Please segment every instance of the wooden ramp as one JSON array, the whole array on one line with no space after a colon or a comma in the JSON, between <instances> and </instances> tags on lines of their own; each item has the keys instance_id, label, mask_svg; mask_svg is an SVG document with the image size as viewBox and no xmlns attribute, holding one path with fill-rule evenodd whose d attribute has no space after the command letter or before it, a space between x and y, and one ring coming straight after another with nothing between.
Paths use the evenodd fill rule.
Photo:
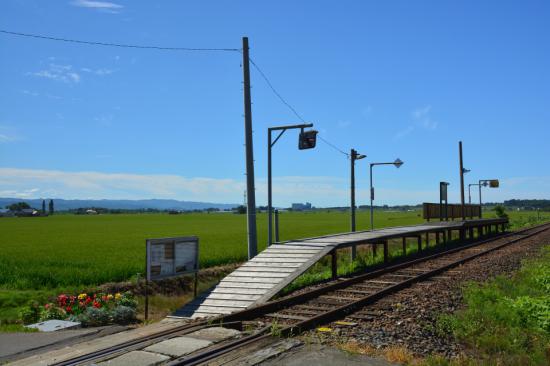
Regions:
<instances>
[{"instance_id":1,"label":"wooden ramp","mask_svg":"<svg viewBox=\"0 0 550 366\"><path fill-rule=\"evenodd\" d=\"M173 317L195 318L208 317L235 312L252 306L261 304L269 300L285 287L335 248L345 248L353 245L368 244L374 244L397 238L417 237L425 233L439 233L449 230L464 230L468 228L504 224L508 220L500 219L480 219L478 220L431 222L423 224L397 227L390 227L372 231L361 231L303 239L282 243L274 244L238 268L226 277L217 285L174 313Z\"/></svg>"},{"instance_id":2,"label":"wooden ramp","mask_svg":"<svg viewBox=\"0 0 550 366\"><path fill-rule=\"evenodd\" d=\"M173 316L195 318L213 316L235 312L267 301L332 250L337 243L316 243L290 242L283 244L274 244L224 278L221 282L212 289L206 292L174 313Z\"/></svg>"}]
</instances>

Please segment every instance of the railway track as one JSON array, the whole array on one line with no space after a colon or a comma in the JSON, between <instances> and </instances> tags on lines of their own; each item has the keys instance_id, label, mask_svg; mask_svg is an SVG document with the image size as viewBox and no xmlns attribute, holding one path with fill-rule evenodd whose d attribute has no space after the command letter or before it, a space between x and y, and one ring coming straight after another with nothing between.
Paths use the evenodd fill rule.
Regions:
<instances>
[{"instance_id":1,"label":"railway track","mask_svg":"<svg viewBox=\"0 0 550 366\"><path fill-rule=\"evenodd\" d=\"M294 335L348 315L387 296L418 282L425 281L466 262L529 238L550 229L550 223L527 229L504 234L450 249L446 251L411 260L345 279L338 280L316 288L235 313L206 320L194 321L188 324L143 338L137 339L75 358L53 364L58 366L79 365L95 363L172 338L191 333L197 330L222 324L226 327L238 327L244 324L256 327L251 334L235 340L226 341L186 356L169 361L166 365L197 365L206 363L227 354L271 337L273 332L284 337Z\"/></svg>"}]
</instances>

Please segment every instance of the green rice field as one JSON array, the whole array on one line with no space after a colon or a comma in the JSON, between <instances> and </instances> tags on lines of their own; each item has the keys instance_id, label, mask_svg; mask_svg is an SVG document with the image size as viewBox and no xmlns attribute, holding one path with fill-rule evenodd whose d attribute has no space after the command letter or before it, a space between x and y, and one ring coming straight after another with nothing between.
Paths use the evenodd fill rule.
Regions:
<instances>
[{"instance_id":1,"label":"green rice field","mask_svg":"<svg viewBox=\"0 0 550 366\"><path fill-rule=\"evenodd\" d=\"M16 298L31 298L36 295L69 289L85 288L108 282L125 281L136 277L137 273L144 274L145 238L197 235L200 239L200 264L202 268L247 260L246 215L227 213L192 213L177 215L160 214L80 215L61 214L47 217L29 218L0 218L0 321L3 309L11 302L20 303ZM286 240L349 231L349 212L319 210L310 212L285 212L280 215L280 240ZM420 211L390 212L376 211L375 216L375 227L410 225L422 222ZM511 212L511 220L517 227L536 222L536 212ZM266 246L266 214L258 214L259 250ZM359 210L357 214L357 230L368 230L369 215L367 211ZM492 211L484 216L493 216Z\"/></svg>"}]
</instances>

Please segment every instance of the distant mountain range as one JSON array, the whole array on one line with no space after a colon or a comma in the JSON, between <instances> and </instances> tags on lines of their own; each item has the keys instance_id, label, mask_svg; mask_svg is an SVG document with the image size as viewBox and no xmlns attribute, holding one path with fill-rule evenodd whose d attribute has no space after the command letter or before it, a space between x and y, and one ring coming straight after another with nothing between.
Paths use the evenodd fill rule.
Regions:
<instances>
[{"instance_id":1,"label":"distant mountain range","mask_svg":"<svg viewBox=\"0 0 550 366\"><path fill-rule=\"evenodd\" d=\"M132 200L111 200L107 199L97 200L76 200L54 199L54 206L56 211L62 211L81 208L93 207L111 209L122 209L133 210L146 209L169 210L201 210L211 208L222 209L230 209L239 206L239 204L228 204L203 202L183 201L164 199ZM0 198L0 208L4 208L11 204L19 202L27 202L31 207L39 209L42 207L42 199L29 199L7 198ZM46 207L50 200L46 199Z\"/></svg>"}]
</instances>

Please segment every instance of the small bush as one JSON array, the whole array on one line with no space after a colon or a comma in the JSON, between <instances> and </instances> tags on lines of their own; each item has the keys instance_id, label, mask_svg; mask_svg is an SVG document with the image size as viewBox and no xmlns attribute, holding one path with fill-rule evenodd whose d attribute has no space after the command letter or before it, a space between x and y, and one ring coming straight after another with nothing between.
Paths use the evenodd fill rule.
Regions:
<instances>
[{"instance_id":1,"label":"small bush","mask_svg":"<svg viewBox=\"0 0 550 366\"><path fill-rule=\"evenodd\" d=\"M61 308L54 305L56 304L48 303L50 304L46 304L41 312L39 321L42 321L58 319L61 320L66 319L67 315L65 311Z\"/></svg>"},{"instance_id":2,"label":"small bush","mask_svg":"<svg viewBox=\"0 0 550 366\"><path fill-rule=\"evenodd\" d=\"M121 324L126 324L134 322L136 319L136 309L128 306L121 306L123 305L116 307L112 312L112 318L114 323Z\"/></svg>"},{"instance_id":3,"label":"small bush","mask_svg":"<svg viewBox=\"0 0 550 366\"><path fill-rule=\"evenodd\" d=\"M40 313L41 311L39 303L35 301L31 301L26 307L22 309L20 313L20 317L24 324L30 324L38 322L40 318Z\"/></svg>"},{"instance_id":4,"label":"small bush","mask_svg":"<svg viewBox=\"0 0 550 366\"><path fill-rule=\"evenodd\" d=\"M81 322L84 320L86 322L81 325L90 326L98 326L105 325L110 323L110 317L109 312L104 309L100 308L88 307L84 313L86 317L82 317Z\"/></svg>"},{"instance_id":5,"label":"small bush","mask_svg":"<svg viewBox=\"0 0 550 366\"><path fill-rule=\"evenodd\" d=\"M124 293L121 297L121 298L117 300L117 305L131 308L136 309L138 304L137 300L133 297L131 293Z\"/></svg>"}]
</instances>

